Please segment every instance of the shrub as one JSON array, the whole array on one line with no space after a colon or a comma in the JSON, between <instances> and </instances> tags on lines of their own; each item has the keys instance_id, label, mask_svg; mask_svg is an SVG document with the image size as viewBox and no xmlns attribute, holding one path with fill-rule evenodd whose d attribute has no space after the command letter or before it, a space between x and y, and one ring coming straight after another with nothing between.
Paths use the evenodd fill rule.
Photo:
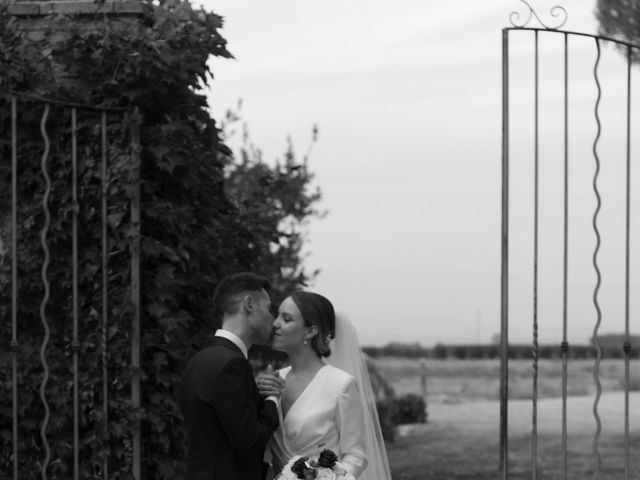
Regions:
<instances>
[{"instance_id":1,"label":"shrub","mask_svg":"<svg viewBox=\"0 0 640 480\"><path fill-rule=\"evenodd\" d=\"M445 345L441 343L437 343L433 349L433 354L434 358L442 359L447 357L447 349Z\"/></svg>"},{"instance_id":2,"label":"shrub","mask_svg":"<svg viewBox=\"0 0 640 480\"><path fill-rule=\"evenodd\" d=\"M413 423L426 423L427 417L426 403L422 396L414 394L408 394L395 399L394 414L394 423L397 425Z\"/></svg>"},{"instance_id":3,"label":"shrub","mask_svg":"<svg viewBox=\"0 0 640 480\"><path fill-rule=\"evenodd\" d=\"M388 397L376 402L376 407L379 418L383 439L387 442L392 442L395 440L396 414L397 405L395 399L392 397Z\"/></svg>"}]
</instances>

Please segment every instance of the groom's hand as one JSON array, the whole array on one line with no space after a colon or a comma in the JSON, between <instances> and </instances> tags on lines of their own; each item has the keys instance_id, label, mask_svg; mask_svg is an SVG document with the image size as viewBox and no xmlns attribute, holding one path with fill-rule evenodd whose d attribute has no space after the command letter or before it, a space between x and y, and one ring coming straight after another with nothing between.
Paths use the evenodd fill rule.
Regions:
<instances>
[{"instance_id":1,"label":"groom's hand","mask_svg":"<svg viewBox=\"0 0 640 480\"><path fill-rule=\"evenodd\" d=\"M261 396L266 397L273 396L279 399L285 387L285 380L279 376L274 374L273 367L269 364L265 373L258 377L257 382L258 389Z\"/></svg>"}]
</instances>

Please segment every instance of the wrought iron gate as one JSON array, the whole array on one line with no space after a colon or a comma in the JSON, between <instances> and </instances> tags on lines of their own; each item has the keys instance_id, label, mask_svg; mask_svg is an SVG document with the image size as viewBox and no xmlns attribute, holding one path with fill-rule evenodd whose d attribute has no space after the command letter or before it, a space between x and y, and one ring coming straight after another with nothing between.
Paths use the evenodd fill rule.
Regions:
<instances>
[{"instance_id":1,"label":"wrought iron gate","mask_svg":"<svg viewBox=\"0 0 640 480\"><path fill-rule=\"evenodd\" d=\"M110 264L116 256L129 265L129 275L120 291L128 304L119 314L127 317L130 358L130 395L132 409L140 408L140 265L139 120L136 112L113 108L101 108L58 102L29 95L0 91L0 117L3 127L0 136L1 173L10 179L10 200L4 202L0 227L0 267L6 267L0 273L0 285L4 300L10 298L10 304L0 311L4 324L11 326L10 349L10 371L2 372L3 389L11 390L12 426L12 452L3 453L4 459L10 458L13 479L27 476L24 457L34 457L34 448L40 457L36 470L43 479L48 479L51 462L60 461L60 456L52 457L51 441L64 442L62 449L68 453L68 479L84 477L80 458L81 424L88 413L80 408L81 402L93 402L92 411L101 412L100 424L107 439L109 426L109 384L108 333L116 314L111 306L123 300L111 298L112 271ZM20 412L22 408L20 390L27 382L24 377L37 376L24 352L25 344L36 343L33 338L21 338L21 328L28 324L35 330L32 320L39 317L42 335L38 355L41 368L39 395L43 414L39 426L39 438L21 438ZM67 432L55 430L49 423L51 416L50 377L51 339L65 350L54 349L53 354L69 359L72 364L67 372L70 378L56 377L69 386L67 399L55 399L57 405L69 403L72 419L71 438L59 438ZM84 359L79 332L89 321L90 316L96 321L96 348L100 351L102 378L101 394L93 399L81 399ZM39 313L33 308L36 298L20 299L27 294L25 283L34 282L22 265L26 257L21 245L34 239L26 237L38 229L41 252L40 280L35 290L39 295ZM128 218L128 246L117 253L109 236L114 223L124 216ZM139 479L141 455L139 423L133 421L131 429L131 471L134 478ZM70 239L70 245L51 244L52 227L69 229L65 237ZM64 279L61 285L53 285L49 277L49 267L54 260L67 270L53 281ZM95 467L92 478L109 478L108 457L103 451L101 466ZM51 138L50 124L60 125L67 122L65 138ZM117 183L126 193L118 205L111 205L111 193ZM115 173L112 164L114 150L124 159L127 169ZM88 299L78 285L89 282L96 287L95 298ZM56 198L53 208L51 193L61 185L68 185L68 191ZM19 125L31 128L31 145L23 146L27 134ZM32 136L38 123L41 139L37 145ZM67 165L70 178L61 178L61 164ZM68 332L69 344L60 343L59 338ZM30 215L24 215L23 204L31 204ZM51 222L57 216L64 216L69 221ZM26 195L20 193L27 182L31 184ZM84 221L90 216L96 219L95 225ZM39 161L41 174L32 174Z\"/></svg>"},{"instance_id":2,"label":"wrought iron gate","mask_svg":"<svg viewBox=\"0 0 640 480\"><path fill-rule=\"evenodd\" d=\"M623 425L616 426L624 437L624 479L633 478L632 459L639 454L630 441L630 408L632 342L630 313L635 291L631 281L635 269L632 261L633 229L639 219L634 216L631 199L634 183L632 168L637 149L632 121L637 110L632 86L637 84L632 67L632 59L637 57L639 46L606 37L562 30L568 14L561 6L549 11L552 25L547 25L528 3L520 0L527 10L527 14L511 13L511 26L502 31L502 119L501 336L500 479L510 479L509 440L509 357L511 332L522 317L529 330L532 356L531 479L539 478L538 392L540 331L543 327L559 338L557 354L562 365L561 392L561 464L556 468L566 480L570 474L569 451L568 392L571 332L581 329L588 319L593 347L593 378L595 393L593 400L592 479L601 478L603 471L600 441L603 423L599 409L603 388L601 382L602 347L600 341L601 329L608 324L625 333L619 348L624 366L623 397L618 408L623 409ZM621 65L605 72L603 65L616 57ZM514 77L527 80L514 89ZM542 51L554 57L548 63ZM528 26L535 19L540 27ZM587 284L591 298L587 303Z\"/></svg>"}]
</instances>

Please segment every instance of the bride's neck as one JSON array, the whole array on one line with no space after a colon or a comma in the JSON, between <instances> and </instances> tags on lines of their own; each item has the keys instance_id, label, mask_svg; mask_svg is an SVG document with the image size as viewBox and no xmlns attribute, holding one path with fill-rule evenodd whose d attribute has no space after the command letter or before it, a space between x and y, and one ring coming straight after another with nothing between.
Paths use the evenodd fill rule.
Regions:
<instances>
[{"instance_id":1,"label":"bride's neck","mask_svg":"<svg viewBox=\"0 0 640 480\"><path fill-rule=\"evenodd\" d=\"M305 351L301 351L289 356L292 371L297 373L314 372L324 364L320 358L313 352Z\"/></svg>"}]
</instances>

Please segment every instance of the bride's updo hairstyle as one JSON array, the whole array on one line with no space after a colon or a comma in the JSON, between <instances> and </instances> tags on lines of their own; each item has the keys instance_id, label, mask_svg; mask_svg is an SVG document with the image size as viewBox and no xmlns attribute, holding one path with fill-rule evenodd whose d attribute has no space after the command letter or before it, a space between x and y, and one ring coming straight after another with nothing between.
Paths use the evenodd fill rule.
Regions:
<instances>
[{"instance_id":1,"label":"bride's updo hairstyle","mask_svg":"<svg viewBox=\"0 0 640 480\"><path fill-rule=\"evenodd\" d=\"M294 302L300 311L306 326L315 326L318 330L318 334L313 337L311 341L311 347L319 357L328 357L331 353L329 346L330 340L334 338L335 334L335 312L332 304L328 299L321 295L315 293L302 291L296 291L289 296Z\"/></svg>"}]
</instances>

